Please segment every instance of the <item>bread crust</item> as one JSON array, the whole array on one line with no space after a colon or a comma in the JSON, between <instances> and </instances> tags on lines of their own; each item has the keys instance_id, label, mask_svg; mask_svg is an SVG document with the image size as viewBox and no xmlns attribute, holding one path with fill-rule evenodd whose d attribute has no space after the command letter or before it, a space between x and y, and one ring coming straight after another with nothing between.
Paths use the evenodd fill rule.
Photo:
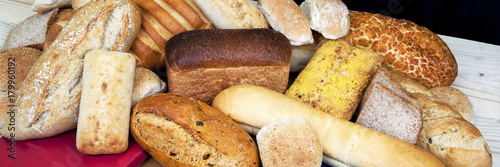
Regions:
<instances>
[{"instance_id":1,"label":"bread crust","mask_svg":"<svg viewBox=\"0 0 500 167\"><path fill-rule=\"evenodd\" d=\"M207 17L214 25L218 29L240 29L263 28L269 28L269 26L266 19L257 8L257 7L248 0L193 0L200 8Z\"/></svg>"},{"instance_id":2,"label":"bread crust","mask_svg":"<svg viewBox=\"0 0 500 167\"><path fill-rule=\"evenodd\" d=\"M49 137L75 128L76 124L81 90L81 77L83 66L83 56L90 50L98 49L116 51L127 51L136 35L140 25L140 15L136 5L126 0L110 0L103 2L97 1L83 7L76 13L65 28L61 32L53 43L40 57L32 67L19 91L19 98L17 102L19 116L16 123L19 128L16 135L16 140L24 140ZM3 133L8 131L4 126Z\"/></svg>"},{"instance_id":3,"label":"bread crust","mask_svg":"<svg viewBox=\"0 0 500 167\"><path fill-rule=\"evenodd\" d=\"M235 122L221 112L199 101L172 93L162 93L147 97L139 102L133 110L130 129L133 136L140 145L144 148L160 163L165 166L204 166L208 165L223 166L259 166L259 161L258 152L256 144L250 136Z\"/></svg>"},{"instance_id":4,"label":"bread crust","mask_svg":"<svg viewBox=\"0 0 500 167\"><path fill-rule=\"evenodd\" d=\"M401 19L397 19L377 14L373 14L365 12L357 12L353 11L349 14L350 20L350 32L342 38L354 45L360 45L371 48L384 57L384 66L391 71L397 71L402 72L415 79L428 88L438 86L448 86L452 84L457 76L458 72L458 66L454 56L446 44L440 37L429 30L410 21Z\"/></svg>"}]
</instances>

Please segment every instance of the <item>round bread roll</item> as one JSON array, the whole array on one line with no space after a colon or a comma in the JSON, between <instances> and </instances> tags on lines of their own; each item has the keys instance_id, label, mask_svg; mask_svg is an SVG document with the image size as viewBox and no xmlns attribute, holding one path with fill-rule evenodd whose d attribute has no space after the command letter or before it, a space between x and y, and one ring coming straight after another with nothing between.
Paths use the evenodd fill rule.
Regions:
<instances>
[{"instance_id":1,"label":"round bread roll","mask_svg":"<svg viewBox=\"0 0 500 167\"><path fill-rule=\"evenodd\" d=\"M347 34L349 30L350 23L348 14L349 12L347 6L340 0L306 0L300 5L300 9L304 12L308 19L310 24L311 29L315 30L321 33L325 38L332 39L336 39L341 37Z\"/></svg>"},{"instance_id":2,"label":"round bread roll","mask_svg":"<svg viewBox=\"0 0 500 167\"><path fill-rule=\"evenodd\" d=\"M322 163L322 147L319 140L318 135L314 129L304 118L299 117L292 119L287 119L269 124L265 126L257 133L256 138L258 145L261 159L263 167L286 166L303 166L312 167L314 166L319 167Z\"/></svg>"},{"instance_id":3,"label":"round bread roll","mask_svg":"<svg viewBox=\"0 0 500 167\"><path fill-rule=\"evenodd\" d=\"M458 70L458 66L454 56L444 41L437 35L426 28L406 20L393 18L377 14L373 14L365 12L353 12L349 15L351 24L350 32L342 38L353 45L361 45L372 49L384 57L384 61L383 65L391 71L397 71L405 73L412 78L417 80L427 88L438 86L448 86L452 84L457 76Z\"/></svg>"},{"instance_id":4,"label":"round bread roll","mask_svg":"<svg viewBox=\"0 0 500 167\"><path fill-rule=\"evenodd\" d=\"M262 13L265 17L272 28L277 31L282 33L290 40L291 44L295 46L300 45L313 43L314 41L310 27L309 23L304 13L300 9L298 5L292 0L258 0L258 8Z\"/></svg>"}]
</instances>

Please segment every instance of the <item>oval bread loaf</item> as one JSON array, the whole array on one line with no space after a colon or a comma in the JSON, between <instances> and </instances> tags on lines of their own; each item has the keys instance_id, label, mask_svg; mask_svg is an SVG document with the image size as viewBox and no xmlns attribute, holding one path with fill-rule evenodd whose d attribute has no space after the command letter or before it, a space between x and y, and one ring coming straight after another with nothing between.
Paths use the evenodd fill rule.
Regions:
<instances>
[{"instance_id":1,"label":"oval bread loaf","mask_svg":"<svg viewBox=\"0 0 500 167\"><path fill-rule=\"evenodd\" d=\"M444 166L435 156L412 144L389 136L371 129L353 123L346 120L337 118L292 98L275 91L259 86L244 84L246 85L237 85L226 89L217 95L213 102L213 107L223 112L237 122L243 123L255 127L260 128L273 122L300 117L309 122L318 134L320 142L323 147L323 151L324 155L334 158L350 166Z\"/></svg>"},{"instance_id":2,"label":"oval bread loaf","mask_svg":"<svg viewBox=\"0 0 500 167\"><path fill-rule=\"evenodd\" d=\"M454 56L446 44L440 37L429 30L410 21L401 19L397 19L377 14L373 14L365 12L351 12L349 16L350 20L350 32L342 38L354 45L360 45L371 48L384 57L384 66L391 71L397 71L402 72L415 79L427 87L444 86L448 86L452 84L457 76L458 70L457 63Z\"/></svg>"},{"instance_id":3,"label":"oval bread loaf","mask_svg":"<svg viewBox=\"0 0 500 167\"><path fill-rule=\"evenodd\" d=\"M247 132L246 132L237 124L223 113L199 101L186 97L171 93L162 93L147 97L140 101L136 106L133 111L131 119L130 128L132 135L139 144L146 150L161 164L165 166L260 166L259 155L256 144Z\"/></svg>"}]
</instances>

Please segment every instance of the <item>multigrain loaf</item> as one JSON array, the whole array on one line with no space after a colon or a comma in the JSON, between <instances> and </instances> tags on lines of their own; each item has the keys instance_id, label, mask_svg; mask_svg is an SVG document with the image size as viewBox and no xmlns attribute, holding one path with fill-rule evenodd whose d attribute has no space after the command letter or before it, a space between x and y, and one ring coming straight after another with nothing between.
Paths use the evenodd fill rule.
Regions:
<instances>
[{"instance_id":1,"label":"multigrain loaf","mask_svg":"<svg viewBox=\"0 0 500 167\"><path fill-rule=\"evenodd\" d=\"M161 164L165 166L260 166L258 151L256 144L250 136L237 124L223 113L199 101L186 97L171 93L162 93L147 97L140 101L134 109L132 113L130 128L132 135L139 144Z\"/></svg>"},{"instance_id":2,"label":"multigrain loaf","mask_svg":"<svg viewBox=\"0 0 500 167\"><path fill-rule=\"evenodd\" d=\"M417 145L427 151L433 154L447 166L492 166L492 154L486 141L479 130L474 125L470 123L451 107L447 104L443 102L428 89L409 77L405 74L397 72L391 72L392 76L396 80L409 92L413 95L422 107L423 123L423 127Z\"/></svg>"},{"instance_id":3,"label":"multigrain loaf","mask_svg":"<svg viewBox=\"0 0 500 167\"><path fill-rule=\"evenodd\" d=\"M43 49L43 44L45 40L45 36L47 32L50 25L52 25L56 18L59 9L54 9L47 12L34 15L27 18L21 22L16 25L10 30L5 42L0 51L11 49L24 46L31 47L41 50Z\"/></svg>"},{"instance_id":4,"label":"multigrain loaf","mask_svg":"<svg viewBox=\"0 0 500 167\"><path fill-rule=\"evenodd\" d=\"M294 82L286 92L287 95L297 100L308 104L323 111L331 114L336 117L349 120L354 113L362 97L364 91L369 84L370 80L380 67L383 59L376 53L367 48L360 46L353 46L342 40L337 40L327 40L323 42L307 65L300 73Z\"/></svg>"},{"instance_id":5,"label":"multigrain loaf","mask_svg":"<svg viewBox=\"0 0 500 167\"><path fill-rule=\"evenodd\" d=\"M269 29L242 29L238 30L230 29L214 29L210 30L195 30L181 33L175 36L168 41L166 48L168 89L171 92L190 97L203 102L210 104L217 93L230 86L240 84L253 84L266 87L281 92L285 92L288 82L290 64L291 45L287 38L282 34L276 31Z\"/></svg>"},{"instance_id":6,"label":"multigrain loaf","mask_svg":"<svg viewBox=\"0 0 500 167\"><path fill-rule=\"evenodd\" d=\"M277 31L282 33L290 40L291 44L295 46L313 43L314 41L309 23L304 13L300 9L298 5L292 0L259 0L257 7L265 17L271 28Z\"/></svg>"},{"instance_id":7,"label":"multigrain loaf","mask_svg":"<svg viewBox=\"0 0 500 167\"><path fill-rule=\"evenodd\" d=\"M445 86L452 84L457 76L458 72L458 67L454 56L446 44L440 37L429 30L410 21L401 19L397 19L377 14L373 14L365 12L357 12L353 11L349 14L350 22L350 31L343 39L354 45L360 45L371 48L385 58L383 65L391 71L397 71L402 72L417 80L426 87Z\"/></svg>"},{"instance_id":8,"label":"multigrain loaf","mask_svg":"<svg viewBox=\"0 0 500 167\"><path fill-rule=\"evenodd\" d=\"M261 128L259 132L257 133L256 138L263 167L292 166L298 166L317 167L321 166L323 153L321 144L319 140L318 135L314 129L305 119L300 117L292 119L287 119L269 124Z\"/></svg>"},{"instance_id":9,"label":"multigrain loaf","mask_svg":"<svg viewBox=\"0 0 500 167\"><path fill-rule=\"evenodd\" d=\"M264 16L250 0L193 0L217 29L240 29L263 28L269 28L269 24Z\"/></svg>"},{"instance_id":10,"label":"multigrain loaf","mask_svg":"<svg viewBox=\"0 0 500 167\"><path fill-rule=\"evenodd\" d=\"M163 1L141 0L133 0L141 8L141 15L142 19L140 32L134 42L131 49L132 52L137 55L137 66L147 68L156 71L163 70L165 67L165 45L170 38L175 35L185 31L200 29L210 29L214 28L213 25L195 3L191 0L167 0Z\"/></svg>"},{"instance_id":11,"label":"multigrain loaf","mask_svg":"<svg viewBox=\"0 0 500 167\"><path fill-rule=\"evenodd\" d=\"M412 144L416 144L422 128L422 115L420 110L411 102L400 96L379 82L372 82L365 92L366 98L360 111L359 115L356 120L357 124L373 129L393 137L403 140Z\"/></svg>"},{"instance_id":12,"label":"multigrain loaf","mask_svg":"<svg viewBox=\"0 0 500 167\"><path fill-rule=\"evenodd\" d=\"M430 89L429 90L441 100L449 105L454 109L465 119L471 123L474 124L474 116L473 107L468 97L461 91L459 89L447 86L437 86L439 87L434 87Z\"/></svg>"},{"instance_id":13,"label":"multigrain loaf","mask_svg":"<svg viewBox=\"0 0 500 167\"><path fill-rule=\"evenodd\" d=\"M213 107L223 112L237 122L260 128L270 123L286 119L301 117L311 124L318 134L323 150L325 156L332 157L345 164L352 166L444 166L441 162L431 154L416 146L407 142L397 139L376 131L353 123L346 120L337 118L278 92L262 87L247 84L245 85L237 85L226 89L217 95L213 103Z\"/></svg>"},{"instance_id":14,"label":"multigrain loaf","mask_svg":"<svg viewBox=\"0 0 500 167\"><path fill-rule=\"evenodd\" d=\"M16 119L16 141L49 137L76 128L76 124L81 92L81 78L83 67L83 57L88 51L93 50L128 51L140 25L140 15L135 4L125 0L109 0L105 1L94 1L80 9L72 18L67 25L60 33L57 38L35 63L28 74L19 91L19 98L16 103L18 108L18 116ZM4 127L1 131L5 132L8 130Z\"/></svg>"}]
</instances>

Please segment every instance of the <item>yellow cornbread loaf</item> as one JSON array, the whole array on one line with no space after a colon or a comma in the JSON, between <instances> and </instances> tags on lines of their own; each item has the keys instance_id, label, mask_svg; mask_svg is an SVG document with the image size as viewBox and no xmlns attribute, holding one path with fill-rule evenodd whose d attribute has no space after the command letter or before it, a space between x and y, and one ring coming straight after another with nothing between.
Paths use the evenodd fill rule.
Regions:
<instances>
[{"instance_id":1,"label":"yellow cornbread loaf","mask_svg":"<svg viewBox=\"0 0 500 167\"><path fill-rule=\"evenodd\" d=\"M286 95L301 101L330 114L336 117L349 120L353 114L360 100L364 90L369 83L372 76L380 67L383 60L381 56L369 49L361 46L353 46L342 40L327 40L320 46L310 61L291 86L286 92Z\"/></svg>"}]
</instances>

